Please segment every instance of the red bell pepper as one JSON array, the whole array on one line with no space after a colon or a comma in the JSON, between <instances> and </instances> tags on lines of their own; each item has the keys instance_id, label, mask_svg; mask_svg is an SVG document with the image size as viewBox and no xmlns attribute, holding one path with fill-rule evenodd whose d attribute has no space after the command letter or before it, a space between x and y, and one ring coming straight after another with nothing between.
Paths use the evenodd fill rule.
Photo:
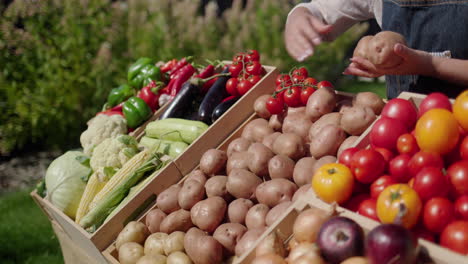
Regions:
<instances>
[{"instance_id":1,"label":"red bell pepper","mask_svg":"<svg viewBox=\"0 0 468 264\"><path fill-rule=\"evenodd\" d=\"M123 116L123 115L122 111L115 111L111 109L108 110L99 112L96 115L102 114L110 116L115 115L119 115Z\"/></svg>"},{"instance_id":2,"label":"red bell pepper","mask_svg":"<svg viewBox=\"0 0 468 264\"><path fill-rule=\"evenodd\" d=\"M159 106L158 102L159 96L157 87L153 87L150 85L144 87L138 92L137 97L142 98L151 109L154 112Z\"/></svg>"}]
</instances>

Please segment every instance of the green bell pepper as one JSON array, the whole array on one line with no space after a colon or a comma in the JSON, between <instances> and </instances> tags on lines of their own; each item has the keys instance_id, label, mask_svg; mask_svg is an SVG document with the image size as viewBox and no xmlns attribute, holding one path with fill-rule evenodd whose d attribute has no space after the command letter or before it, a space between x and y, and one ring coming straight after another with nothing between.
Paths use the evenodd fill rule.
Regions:
<instances>
[{"instance_id":1,"label":"green bell pepper","mask_svg":"<svg viewBox=\"0 0 468 264\"><path fill-rule=\"evenodd\" d=\"M134 89L128 85L127 84L123 84L118 87L111 90L108 96L107 102L107 106L109 107L113 107L117 105L134 95Z\"/></svg>"},{"instance_id":2,"label":"green bell pepper","mask_svg":"<svg viewBox=\"0 0 468 264\"><path fill-rule=\"evenodd\" d=\"M127 122L128 127L132 128L136 128L147 120L152 115L152 111L143 99L136 97L130 97L123 105L123 113L125 118Z\"/></svg>"},{"instance_id":3,"label":"green bell pepper","mask_svg":"<svg viewBox=\"0 0 468 264\"><path fill-rule=\"evenodd\" d=\"M139 59L132 65L130 67L128 71L128 81L131 86L140 89L148 84L152 81L162 81L163 76L162 76L160 68L156 66L152 59L143 57Z\"/></svg>"}]
</instances>

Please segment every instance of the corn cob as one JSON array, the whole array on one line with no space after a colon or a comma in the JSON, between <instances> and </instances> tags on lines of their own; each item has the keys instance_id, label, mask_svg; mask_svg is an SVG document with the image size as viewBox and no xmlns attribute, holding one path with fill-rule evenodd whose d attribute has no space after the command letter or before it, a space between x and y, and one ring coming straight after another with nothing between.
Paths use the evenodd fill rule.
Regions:
<instances>
[{"instance_id":1,"label":"corn cob","mask_svg":"<svg viewBox=\"0 0 468 264\"><path fill-rule=\"evenodd\" d=\"M83 195L82 195L76 215L75 220L78 224L81 219L88 211L89 205L92 201L96 194L103 188L106 183L107 182L101 182L98 178L96 173L93 173L90 177L85 188Z\"/></svg>"}]
</instances>

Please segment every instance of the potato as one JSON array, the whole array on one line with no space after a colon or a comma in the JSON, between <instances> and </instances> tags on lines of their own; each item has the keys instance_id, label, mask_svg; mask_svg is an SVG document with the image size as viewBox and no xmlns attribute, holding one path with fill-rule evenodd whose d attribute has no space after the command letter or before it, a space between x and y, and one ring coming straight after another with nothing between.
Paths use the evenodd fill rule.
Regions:
<instances>
[{"instance_id":1,"label":"potato","mask_svg":"<svg viewBox=\"0 0 468 264\"><path fill-rule=\"evenodd\" d=\"M276 254L270 253L269 254L265 254L257 257L254 259L253 260L251 264L287 264L286 260L282 257Z\"/></svg>"},{"instance_id":2,"label":"potato","mask_svg":"<svg viewBox=\"0 0 468 264\"><path fill-rule=\"evenodd\" d=\"M285 115L283 114L279 114L281 115L272 115L269 120L268 124L270 128L271 128L275 131L281 131Z\"/></svg>"},{"instance_id":3,"label":"potato","mask_svg":"<svg viewBox=\"0 0 468 264\"><path fill-rule=\"evenodd\" d=\"M145 255L155 255L159 254L164 255L164 248L165 242L168 236L168 234L160 232L158 232L149 236L146 240L144 244L144 251Z\"/></svg>"},{"instance_id":4,"label":"potato","mask_svg":"<svg viewBox=\"0 0 468 264\"><path fill-rule=\"evenodd\" d=\"M116 240L116 248L119 249L124 243L131 242L135 242L140 244L144 244L143 243L149 234L149 232L145 224L141 222L134 221L130 221L119 234Z\"/></svg>"},{"instance_id":5,"label":"potato","mask_svg":"<svg viewBox=\"0 0 468 264\"><path fill-rule=\"evenodd\" d=\"M276 154L280 154L285 155L294 160L302 158L305 154L304 143L303 139L299 136L295 134L291 133L283 133L277 137L273 144L273 152Z\"/></svg>"},{"instance_id":6,"label":"potato","mask_svg":"<svg viewBox=\"0 0 468 264\"><path fill-rule=\"evenodd\" d=\"M232 154L229 158L227 162L226 170L227 174L231 174L229 173L234 169L248 169L249 159L249 154L246 150L241 152L236 152Z\"/></svg>"},{"instance_id":7,"label":"potato","mask_svg":"<svg viewBox=\"0 0 468 264\"><path fill-rule=\"evenodd\" d=\"M238 242L235 248L235 252L236 256L240 256L244 253L251 249L256 241L263 233L266 229L265 228L262 228L258 229L251 229L246 232Z\"/></svg>"},{"instance_id":8,"label":"potato","mask_svg":"<svg viewBox=\"0 0 468 264\"><path fill-rule=\"evenodd\" d=\"M178 201L179 205L182 209L189 210L198 202L202 200L205 196L205 189L203 184L195 180L189 180L184 182L183 186L178 195Z\"/></svg>"},{"instance_id":9,"label":"potato","mask_svg":"<svg viewBox=\"0 0 468 264\"><path fill-rule=\"evenodd\" d=\"M240 137L235 139L228 145L227 152L227 156L230 158L232 154L233 154L236 152L242 152L247 151L249 147L252 143L253 142L248 139Z\"/></svg>"},{"instance_id":10,"label":"potato","mask_svg":"<svg viewBox=\"0 0 468 264\"><path fill-rule=\"evenodd\" d=\"M219 175L218 176L214 176L209 179L205 184L205 190L208 198L209 197L219 196L226 200L230 200L231 196L227 191L226 186L227 180L227 176L223 176Z\"/></svg>"},{"instance_id":11,"label":"potato","mask_svg":"<svg viewBox=\"0 0 468 264\"><path fill-rule=\"evenodd\" d=\"M195 169L197 170L194 170L188 174L186 179L184 180L186 181L191 180L195 180L203 184L205 184L207 177L200 169Z\"/></svg>"},{"instance_id":12,"label":"potato","mask_svg":"<svg viewBox=\"0 0 468 264\"><path fill-rule=\"evenodd\" d=\"M400 64L404 60L399 56L395 55L394 50L395 44L400 43L406 46L406 41L402 35L398 33L389 31L382 31L377 34L369 41L368 52L368 60L373 63L376 67L381 68L390 68L395 67Z\"/></svg>"},{"instance_id":13,"label":"potato","mask_svg":"<svg viewBox=\"0 0 468 264\"><path fill-rule=\"evenodd\" d=\"M221 150L215 149L208 149L202 156L200 160L200 168L202 172L209 176L218 174L222 172L225 168L225 167L227 160L227 156L226 152Z\"/></svg>"},{"instance_id":14,"label":"potato","mask_svg":"<svg viewBox=\"0 0 468 264\"><path fill-rule=\"evenodd\" d=\"M284 246L284 242L277 233L276 231L273 231L260 242L257 246L255 250L255 253L256 257L257 257L268 254L276 254L281 257L285 257L286 255L286 250Z\"/></svg>"},{"instance_id":15,"label":"potato","mask_svg":"<svg viewBox=\"0 0 468 264\"><path fill-rule=\"evenodd\" d=\"M287 112L286 114L304 113L305 113L306 109L306 107L302 106L300 107L289 107L287 108Z\"/></svg>"},{"instance_id":16,"label":"potato","mask_svg":"<svg viewBox=\"0 0 468 264\"><path fill-rule=\"evenodd\" d=\"M294 194L298 187L292 182L285 179L279 178L277 179L273 179L269 181L263 183L258 186L255 192L256 197L259 203L262 203L270 207L273 207L280 203L287 201L291 201Z\"/></svg>"},{"instance_id":17,"label":"potato","mask_svg":"<svg viewBox=\"0 0 468 264\"><path fill-rule=\"evenodd\" d=\"M266 226L271 226L275 221L279 219L282 214L286 212L287 208L288 208L291 206L292 202L291 201L288 201L280 203L271 209L266 216L265 221Z\"/></svg>"},{"instance_id":18,"label":"potato","mask_svg":"<svg viewBox=\"0 0 468 264\"><path fill-rule=\"evenodd\" d=\"M372 123L376 118L376 116L371 108L366 106L365 107L356 105L351 108L347 109L343 114L340 125L343 130L349 134L354 136L358 136L362 134Z\"/></svg>"},{"instance_id":19,"label":"potato","mask_svg":"<svg viewBox=\"0 0 468 264\"><path fill-rule=\"evenodd\" d=\"M353 53L353 57L359 57L363 58L368 59L368 55L369 51L368 52L370 40L374 37L370 35L369 36L365 36L360 39L356 46Z\"/></svg>"},{"instance_id":20,"label":"potato","mask_svg":"<svg viewBox=\"0 0 468 264\"><path fill-rule=\"evenodd\" d=\"M255 205L249 209L245 218L245 222L248 229L254 229L266 227L266 216L268 213L270 209L267 205L263 204L257 204Z\"/></svg>"},{"instance_id":21,"label":"potato","mask_svg":"<svg viewBox=\"0 0 468 264\"><path fill-rule=\"evenodd\" d=\"M301 112L298 112L289 114L289 112L284 119L282 128L282 132L285 133L294 133L302 137L305 142L308 142L308 134L309 130L312 125L312 121L310 119L305 113L305 111Z\"/></svg>"},{"instance_id":22,"label":"potato","mask_svg":"<svg viewBox=\"0 0 468 264\"><path fill-rule=\"evenodd\" d=\"M217 240L231 255L234 255L236 245L241 238L247 230L246 226L236 223L226 223L219 226L215 231L212 237Z\"/></svg>"},{"instance_id":23,"label":"potato","mask_svg":"<svg viewBox=\"0 0 468 264\"><path fill-rule=\"evenodd\" d=\"M269 148L271 151L273 148L273 144L276 139L282 133L278 132L275 132L263 138L262 144Z\"/></svg>"},{"instance_id":24,"label":"potato","mask_svg":"<svg viewBox=\"0 0 468 264\"><path fill-rule=\"evenodd\" d=\"M172 233L167 236L164 242L164 254L167 256L173 252L184 251L184 239L185 233L180 231L177 231Z\"/></svg>"},{"instance_id":25,"label":"potato","mask_svg":"<svg viewBox=\"0 0 468 264\"><path fill-rule=\"evenodd\" d=\"M324 115L321 117L315 122L313 124L308 132L308 135L311 142L314 137L316 137L320 130L325 126L329 124L334 124L332 125L340 126L340 122L342 117L342 114L335 112L331 113L329 113Z\"/></svg>"},{"instance_id":26,"label":"potato","mask_svg":"<svg viewBox=\"0 0 468 264\"><path fill-rule=\"evenodd\" d=\"M293 179L297 186L301 186L312 183L311 182L311 180L313 175L312 173L313 167L316 161L316 159L312 157L305 157L299 160L298 160L294 167L293 174Z\"/></svg>"},{"instance_id":27,"label":"potato","mask_svg":"<svg viewBox=\"0 0 468 264\"><path fill-rule=\"evenodd\" d=\"M322 166L325 164L332 163L336 163L337 159L335 156L327 155L317 160L317 161L314 165L313 172L312 170L312 175L315 175L316 171Z\"/></svg>"},{"instance_id":28,"label":"potato","mask_svg":"<svg viewBox=\"0 0 468 264\"><path fill-rule=\"evenodd\" d=\"M138 260L136 264L166 264L167 258L167 257L163 255L158 254L156 255L146 255L142 257Z\"/></svg>"},{"instance_id":29,"label":"potato","mask_svg":"<svg viewBox=\"0 0 468 264\"><path fill-rule=\"evenodd\" d=\"M169 234L176 231L180 231L185 232L190 228L194 225L193 224L190 217L190 212L186 210L182 209L180 209L168 215L162 222L160 227L160 231Z\"/></svg>"},{"instance_id":30,"label":"potato","mask_svg":"<svg viewBox=\"0 0 468 264\"><path fill-rule=\"evenodd\" d=\"M262 142L263 138L268 135L273 133L274 132L272 128L268 126L268 121L262 118L258 118L249 122L244 128L242 133L242 137L250 140L254 142Z\"/></svg>"},{"instance_id":31,"label":"potato","mask_svg":"<svg viewBox=\"0 0 468 264\"><path fill-rule=\"evenodd\" d=\"M359 106L366 107L364 106L370 107L373 111L375 115L380 115L381 112L385 105L384 101L380 98L380 96L375 93L371 92L361 92L356 94L353 104Z\"/></svg>"},{"instance_id":32,"label":"potato","mask_svg":"<svg viewBox=\"0 0 468 264\"><path fill-rule=\"evenodd\" d=\"M337 157L340 157L341 153L345 150L353 146L354 144L359 138L358 136L349 136L343 141L339 148L337 153Z\"/></svg>"},{"instance_id":33,"label":"potato","mask_svg":"<svg viewBox=\"0 0 468 264\"><path fill-rule=\"evenodd\" d=\"M334 89L330 87L322 87L312 94L309 98L306 107L306 115L310 118L312 122L314 122L319 119L323 115L332 112L335 107L336 103L336 95Z\"/></svg>"},{"instance_id":34,"label":"potato","mask_svg":"<svg viewBox=\"0 0 468 264\"><path fill-rule=\"evenodd\" d=\"M274 156L274 154L271 149L267 147L261 143L253 143L248 150L249 155L248 156L248 166L250 171L259 176L268 176L268 163L270 159Z\"/></svg>"},{"instance_id":35,"label":"potato","mask_svg":"<svg viewBox=\"0 0 468 264\"><path fill-rule=\"evenodd\" d=\"M228 192L236 198L243 198L250 199L254 197L255 191L258 185L262 183L262 179L257 176L251 172L243 169L233 169L228 176L228 180L226 184L226 189L227 187Z\"/></svg>"},{"instance_id":36,"label":"potato","mask_svg":"<svg viewBox=\"0 0 468 264\"><path fill-rule=\"evenodd\" d=\"M192 262L190 258L184 253L179 251L180 252L174 252L167 256L167 264L192 264Z\"/></svg>"},{"instance_id":37,"label":"potato","mask_svg":"<svg viewBox=\"0 0 468 264\"><path fill-rule=\"evenodd\" d=\"M217 197L211 197L199 202L193 206L190 212L191 218L193 223L202 230L211 233L217 228L222 221L224 217L227 207L225 200L220 197L216 196Z\"/></svg>"},{"instance_id":38,"label":"potato","mask_svg":"<svg viewBox=\"0 0 468 264\"><path fill-rule=\"evenodd\" d=\"M162 192L157 196L156 203L158 208L164 212L164 213L169 214L176 211L180 209L180 207L178 201L178 194L182 187L178 184L175 184L170 187Z\"/></svg>"},{"instance_id":39,"label":"potato","mask_svg":"<svg viewBox=\"0 0 468 264\"><path fill-rule=\"evenodd\" d=\"M184 240L184 247L188 255L192 261L196 264L206 264L221 263L223 256L223 249L222 245L211 236L206 235L206 233L197 228L191 228L186 234Z\"/></svg>"},{"instance_id":40,"label":"potato","mask_svg":"<svg viewBox=\"0 0 468 264\"><path fill-rule=\"evenodd\" d=\"M331 124L324 126L312 140L310 146L310 153L314 158L318 159L324 156L331 155L336 155L338 149L341 144L346 138L346 134L341 127L334 125Z\"/></svg>"},{"instance_id":41,"label":"potato","mask_svg":"<svg viewBox=\"0 0 468 264\"><path fill-rule=\"evenodd\" d=\"M157 208L154 208L148 212L146 216L145 223L150 233L154 233L159 232L160 228L160 225L163 220L167 215L161 210Z\"/></svg>"},{"instance_id":42,"label":"potato","mask_svg":"<svg viewBox=\"0 0 468 264\"><path fill-rule=\"evenodd\" d=\"M292 202L294 202L304 195L309 191L313 191L311 187L312 186L308 184L300 187L294 194L292 200Z\"/></svg>"},{"instance_id":43,"label":"potato","mask_svg":"<svg viewBox=\"0 0 468 264\"><path fill-rule=\"evenodd\" d=\"M283 178L287 179L292 180L293 176L294 166L295 168L295 162L287 156L283 155L277 155L270 159L270 160L268 164L268 168L269 174L272 179L275 178Z\"/></svg>"},{"instance_id":44,"label":"potato","mask_svg":"<svg viewBox=\"0 0 468 264\"><path fill-rule=\"evenodd\" d=\"M352 104L352 99L344 99L338 102L337 103L334 112L338 112L342 114L347 109L351 108L353 103Z\"/></svg>"},{"instance_id":45,"label":"potato","mask_svg":"<svg viewBox=\"0 0 468 264\"><path fill-rule=\"evenodd\" d=\"M135 242L127 242L123 244L122 244L118 251L118 258L120 263L123 264L136 264L139 259L144 255L144 251L143 247L139 244Z\"/></svg>"},{"instance_id":46,"label":"potato","mask_svg":"<svg viewBox=\"0 0 468 264\"><path fill-rule=\"evenodd\" d=\"M246 216L249 210L253 205L253 203L251 200L243 198L239 198L231 202L228 207L228 213L227 217L229 222L234 223L244 224Z\"/></svg>"},{"instance_id":47,"label":"potato","mask_svg":"<svg viewBox=\"0 0 468 264\"><path fill-rule=\"evenodd\" d=\"M270 96L269 94L266 94L259 97L255 100L253 108L254 108L254 110L259 117L266 119L270 118L271 114L266 107L266 103Z\"/></svg>"}]
</instances>

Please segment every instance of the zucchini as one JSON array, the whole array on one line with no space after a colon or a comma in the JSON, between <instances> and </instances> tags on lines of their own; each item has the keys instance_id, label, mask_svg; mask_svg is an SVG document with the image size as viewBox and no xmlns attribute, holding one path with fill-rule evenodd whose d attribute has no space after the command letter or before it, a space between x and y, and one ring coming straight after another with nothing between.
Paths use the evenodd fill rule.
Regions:
<instances>
[{"instance_id":1,"label":"zucchini","mask_svg":"<svg viewBox=\"0 0 468 264\"><path fill-rule=\"evenodd\" d=\"M185 143L190 144L198 138L208 127L205 123L198 121L187 120L175 118L167 118L167 119L152 121L154 122L149 123L145 129L146 136L161 139L173 141L180 141Z\"/></svg>"},{"instance_id":2,"label":"zucchini","mask_svg":"<svg viewBox=\"0 0 468 264\"><path fill-rule=\"evenodd\" d=\"M147 148L152 152L157 152L162 153L168 155L172 158L175 158L185 150L188 146L186 143L178 141L173 141L157 139L146 136L142 137L139 144Z\"/></svg>"}]
</instances>

